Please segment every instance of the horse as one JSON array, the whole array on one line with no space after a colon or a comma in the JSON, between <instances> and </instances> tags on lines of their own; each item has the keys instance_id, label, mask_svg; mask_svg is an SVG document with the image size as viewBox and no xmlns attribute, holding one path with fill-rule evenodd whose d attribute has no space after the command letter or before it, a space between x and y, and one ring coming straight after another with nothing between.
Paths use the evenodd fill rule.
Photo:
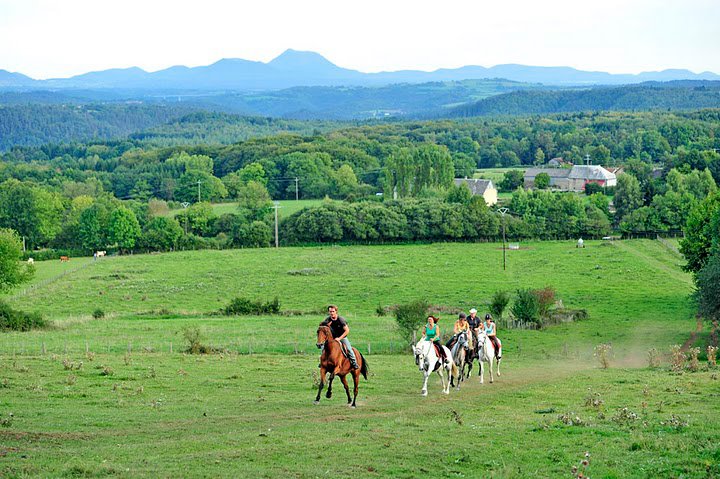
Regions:
<instances>
[{"instance_id":1,"label":"horse","mask_svg":"<svg viewBox=\"0 0 720 479\"><path fill-rule=\"evenodd\" d=\"M487 362L490 368L490 383L494 382L493 373L493 361L496 361L497 372L498 378L500 375L500 371L499 367L502 356L502 345L498 337L497 341L500 347L496 358L495 349L492 342L485 331L481 328L477 335L478 359L480 366L479 374L480 378L480 383L484 384L484 368L483 363Z\"/></svg>"},{"instance_id":2,"label":"horse","mask_svg":"<svg viewBox=\"0 0 720 479\"><path fill-rule=\"evenodd\" d=\"M464 369L469 360L470 368L472 367L472 360L474 352L470 346L468 331L461 331L458 335L452 350L453 355L453 360L457 368L459 368L459 372L457 375L457 383L456 387L459 391L460 383L464 381ZM450 381L450 386L453 387L453 380L454 376L451 376Z\"/></svg>"},{"instance_id":3,"label":"horse","mask_svg":"<svg viewBox=\"0 0 720 479\"><path fill-rule=\"evenodd\" d=\"M441 379L443 391L444 394L449 394L450 380L453 375L457 375L457 368L455 364L452 360L450 351L443 345L441 345L445 353L445 360L441 361L436 352L432 341L422 340L413 346L415 356L415 362L419 369L424 375L424 381L421 393L423 396L427 396L427 386L428 378L433 371L437 371ZM444 370L445 376L443 375Z\"/></svg>"},{"instance_id":4,"label":"horse","mask_svg":"<svg viewBox=\"0 0 720 479\"><path fill-rule=\"evenodd\" d=\"M368 366L367 362L361 353L355 347L353 350L359 367L352 370L350 360L343 353L341 344L333 338L330 327L321 325L317 331L317 347L322 350L320 361L320 382L317 395L314 404L319 404L321 393L324 387L324 383L327 371L331 373L328 382L328 389L325 397L329 399L332 397L332 383L335 376L339 376L346 391L349 407L356 408L356 403L360 374L367 380ZM351 400L348 383L345 376L348 374L352 374L354 385L354 394Z\"/></svg>"}]
</instances>

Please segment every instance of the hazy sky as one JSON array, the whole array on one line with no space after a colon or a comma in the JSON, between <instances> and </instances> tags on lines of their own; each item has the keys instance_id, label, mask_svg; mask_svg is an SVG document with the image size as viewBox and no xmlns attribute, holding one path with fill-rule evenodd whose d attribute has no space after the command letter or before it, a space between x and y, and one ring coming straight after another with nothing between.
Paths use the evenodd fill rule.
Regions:
<instances>
[{"instance_id":1,"label":"hazy sky","mask_svg":"<svg viewBox=\"0 0 720 479\"><path fill-rule=\"evenodd\" d=\"M179 64L191 66L206 65L225 57L269 61L288 48L316 51L338 65L367 72L404 69L432 70L444 67L514 63L547 66L572 66L580 69L627 73L676 68L720 73L720 0L410 0L282 0L226 1L212 0L178 1L135 0L0 0L0 69L20 72L35 78L63 77L106 68L138 66L150 72Z\"/></svg>"}]
</instances>

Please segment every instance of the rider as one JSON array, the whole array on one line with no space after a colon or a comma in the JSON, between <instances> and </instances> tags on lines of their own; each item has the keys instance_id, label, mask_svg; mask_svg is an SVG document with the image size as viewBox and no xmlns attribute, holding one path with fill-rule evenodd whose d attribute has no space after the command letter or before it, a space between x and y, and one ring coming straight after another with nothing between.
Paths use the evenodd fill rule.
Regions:
<instances>
[{"instance_id":1,"label":"rider","mask_svg":"<svg viewBox=\"0 0 720 479\"><path fill-rule=\"evenodd\" d=\"M467 320L469 327L473 334L471 335L473 339L477 338L477 334L482 324L481 319L477 315L477 310L473 307L469 312L470 314Z\"/></svg>"},{"instance_id":2,"label":"rider","mask_svg":"<svg viewBox=\"0 0 720 479\"><path fill-rule=\"evenodd\" d=\"M427 323L424 328L424 333L423 340L431 341L436 347L439 354L441 360L444 361L446 358L444 350L440 342L440 330L438 324L436 323L440 320L432 315L427 316Z\"/></svg>"},{"instance_id":3,"label":"rider","mask_svg":"<svg viewBox=\"0 0 720 479\"><path fill-rule=\"evenodd\" d=\"M461 333L469 331L469 325L466 318L466 314L462 311L454 325L453 335L450 339L446 344L447 348L452 348L453 355L455 354L455 350L456 344L458 338Z\"/></svg>"},{"instance_id":4,"label":"rider","mask_svg":"<svg viewBox=\"0 0 720 479\"><path fill-rule=\"evenodd\" d=\"M334 339L347 347L348 355L353 369L357 369L358 367L353 349L347 337L349 333L349 328L345 319L338 315L338 308L334 304L327 307L329 316L320 324L323 326L329 326L331 330Z\"/></svg>"},{"instance_id":5,"label":"rider","mask_svg":"<svg viewBox=\"0 0 720 479\"><path fill-rule=\"evenodd\" d=\"M491 341L493 345L495 353L496 358L499 357L499 350L500 346L496 334L496 326L491 314L487 313L485 317L484 329L488 337Z\"/></svg>"}]
</instances>

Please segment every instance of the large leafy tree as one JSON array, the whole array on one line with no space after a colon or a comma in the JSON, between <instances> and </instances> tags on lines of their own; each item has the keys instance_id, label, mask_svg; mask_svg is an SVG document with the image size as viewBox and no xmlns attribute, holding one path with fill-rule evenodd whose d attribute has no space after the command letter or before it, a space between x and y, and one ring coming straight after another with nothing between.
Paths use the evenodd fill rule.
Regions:
<instances>
[{"instance_id":1,"label":"large leafy tree","mask_svg":"<svg viewBox=\"0 0 720 479\"><path fill-rule=\"evenodd\" d=\"M626 215L643 206L643 196L639 182L635 176L628 174L623 174L618 177L616 191L614 198L614 202L616 210L616 217L618 221L622 220Z\"/></svg>"},{"instance_id":2,"label":"large leafy tree","mask_svg":"<svg viewBox=\"0 0 720 479\"><path fill-rule=\"evenodd\" d=\"M152 219L146 224L139 242L139 246L150 251L169 251L175 248L179 239L183 235L183 231L175 218L164 217L160 216Z\"/></svg>"},{"instance_id":3,"label":"large leafy tree","mask_svg":"<svg viewBox=\"0 0 720 479\"><path fill-rule=\"evenodd\" d=\"M26 263L19 262L22 246L21 241L17 233L13 230L5 228L0 228L0 292L4 292L21 283L29 279L34 274L34 268Z\"/></svg>"},{"instance_id":4,"label":"large leafy tree","mask_svg":"<svg viewBox=\"0 0 720 479\"><path fill-rule=\"evenodd\" d=\"M685 228L685 237L680 243L680 250L688 261L684 268L688 271L697 272L703 268L712 252L720 253L720 194L713 193L695 207L690 213Z\"/></svg>"},{"instance_id":5,"label":"large leafy tree","mask_svg":"<svg viewBox=\"0 0 720 479\"><path fill-rule=\"evenodd\" d=\"M121 251L126 251L132 249L135 245L138 238L141 232L139 223L133 211L125 207L120 207L111 212L109 223L109 236L111 242L117 244Z\"/></svg>"},{"instance_id":6,"label":"large leafy tree","mask_svg":"<svg viewBox=\"0 0 720 479\"><path fill-rule=\"evenodd\" d=\"M44 245L50 241L60 232L64 209L61 198L58 194L45 190L30 183L10 179L0 185L0 227L12 228L20 235L25 237L29 247Z\"/></svg>"},{"instance_id":7,"label":"large leafy tree","mask_svg":"<svg viewBox=\"0 0 720 479\"><path fill-rule=\"evenodd\" d=\"M696 283L698 290L699 310L707 318L713 320L720 320L720 252L711 255L704 267L699 271L696 277Z\"/></svg>"}]
</instances>

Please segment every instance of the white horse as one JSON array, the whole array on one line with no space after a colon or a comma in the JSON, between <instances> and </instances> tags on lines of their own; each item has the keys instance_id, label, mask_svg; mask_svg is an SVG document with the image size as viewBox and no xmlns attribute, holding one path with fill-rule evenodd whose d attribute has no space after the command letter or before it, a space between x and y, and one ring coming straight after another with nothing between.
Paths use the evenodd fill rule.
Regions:
<instances>
[{"instance_id":1,"label":"white horse","mask_svg":"<svg viewBox=\"0 0 720 479\"><path fill-rule=\"evenodd\" d=\"M434 347L431 341L422 340L413 346L415 356L415 362L419 369L424 375L424 382L421 392L423 396L427 396L427 388L428 378L433 371L437 371L441 379L443 391L444 394L449 394L450 382L451 376L457 375L457 368L455 364L451 359L451 352L443 345L441 345L445 354L445 360L441 361L437 355Z\"/></svg>"},{"instance_id":2,"label":"white horse","mask_svg":"<svg viewBox=\"0 0 720 479\"><path fill-rule=\"evenodd\" d=\"M493 374L493 361L496 361L497 374L499 378L500 374L500 370L499 366L502 358L502 345L498 337L499 351L496 359L495 350L492 342L483 328L480 328L477 337L479 369L480 383L484 384L484 368L483 363L487 362L490 369L490 383L493 383L494 379Z\"/></svg>"}]
</instances>

